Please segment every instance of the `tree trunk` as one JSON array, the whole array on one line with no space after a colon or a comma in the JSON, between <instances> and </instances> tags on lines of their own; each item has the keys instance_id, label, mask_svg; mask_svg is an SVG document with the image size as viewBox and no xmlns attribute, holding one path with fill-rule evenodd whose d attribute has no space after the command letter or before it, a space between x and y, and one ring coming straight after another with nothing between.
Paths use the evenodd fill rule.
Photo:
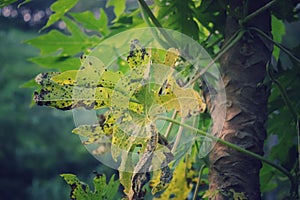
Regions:
<instances>
[{"instance_id":1,"label":"tree trunk","mask_svg":"<svg viewBox=\"0 0 300 200\"><path fill-rule=\"evenodd\" d=\"M226 118L221 132L216 132L219 120L218 115L223 104L217 100L209 103L211 114L214 124L211 132L218 137L251 151L261 155L263 154L263 144L266 137L267 103L269 94L268 90L262 83L266 75L266 64L270 60L272 52L272 48L268 48L265 41L255 33L246 33L239 42L222 56L221 61L221 71L226 93ZM237 151L222 144L216 143L209 156L210 164L210 172L209 176L210 190L217 190L220 192L212 199L232 199L234 192L243 193L247 199L254 200L261 199L259 179L259 172L262 165L260 161ZM225 29L225 41L229 39L240 27L238 19L233 15L236 11L244 9L243 2L248 2L248 14L253 12L267 3L267 0L253 0L249 1L237 0L229 0L229 7L231 11L227 17ZM270 13L268 10L261 13L247 23L246 27L255 27L265 32L266 34L271 35L271 24Z\"/></svg>"}]
</instances>

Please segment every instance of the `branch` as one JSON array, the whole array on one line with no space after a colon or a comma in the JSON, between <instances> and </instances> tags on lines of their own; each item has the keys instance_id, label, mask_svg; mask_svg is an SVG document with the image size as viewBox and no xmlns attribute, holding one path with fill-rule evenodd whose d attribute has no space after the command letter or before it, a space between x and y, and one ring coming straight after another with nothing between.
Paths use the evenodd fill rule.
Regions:
<instances>
[{"instance_id":1,"label":"branch","mask_svg":"<svg viewBox=\"0 0 300 200\"><path fill-rule=\"evenodd\" d=\"M272 43L279 48L288 55L294 60L298 63L300 64L300 60L296 57L287 49L282 45L279 43L278 43L271 38L269 36L259 29L258 28L250 27L249 30L252 30L258 33Z\"/></svg>"},{"instance_id":2,"label":"branch","mask_svg":"<svg viewBox=\"0 0 300 200\"><path fill-rule=\"evenodd\" d=\"M268 66L268 68L267 68L269 75L269 76L272 82L274 82L277 86L284 101L290 111L295 122L297 123L298 119L298 116L292 105L292 104L288 96L286 91L279 81L276 79L274 77L271 71Z\"/></svg>"},{"instance_id":3,"label":"branch","mask_svg":"<svg viewBox=\"0 0 300 200\"><path fill-rule=\"evenodd\" d=\"M154 15L153 13L144 0L138 0L139 3L142 8L149 17L155 26L155 27L159 28L159 30L168 43L172 46L170 47L177 47L176 43L172 40L166 31L165 31L160 23Z\"/></svg>"},{"instance_id":4,"label":"branch","mask_svg":"<svg viewBox=\"0 0 300 200\"><path fill-rule=\"evenodd\" d=\"M202 176L204 170L206 166L207 165L203 164L200 169L198 176L197 184L196 184L194 193L193 198L193 200L196 200L197 196L198 190Z\"/></svg>"},{"instance_id":5,"label":"branch","mask_svg":"<svg viewBox=\"0 0 300 200\"><path fill-rule=\"evenodd\" d=\"M190 81L184 86L185 88L189 86L195 82L199 78L213 65L214 65L217 60L223 55L232 47L241 39L244 34L244 30L239 30L231 36L228 41L219 52L217 56L212 60L211 60L209 64L204 68L194 77L193 77L191 81Z\"/></svg>"},{"instance_id":6,"label":"branch","mask_svg":"<svg viewBox=\"0 0 300 200\"><path fill-rule=\"evenodd\" d=\"M266 4L258 9L247 16L242 20L241 19L241 24L244 24L248 22L253 19L253 18L257 16L263 12L268 9L272 6L278 1L276 0L272 0L274 1L271 1Z\"/></svg>"}]
</instances>

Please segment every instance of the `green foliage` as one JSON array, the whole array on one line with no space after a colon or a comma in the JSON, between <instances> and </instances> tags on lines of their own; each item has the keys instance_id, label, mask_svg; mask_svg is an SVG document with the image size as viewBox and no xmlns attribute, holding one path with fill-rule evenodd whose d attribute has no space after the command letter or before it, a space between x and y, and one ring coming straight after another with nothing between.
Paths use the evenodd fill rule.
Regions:
<instances>
[{"instance_id":1,"label":"green foliage","mask_svg":"<svg viewBox=\"0 0 300 200\"><path fill-rule=\"evenodd\" d=\"M72 17L74 17L75 20L82 24L82 26L86 29L96 31L100 33L101 35L105 36L109 34L108 23L108 18L104 10L101 7L100 12L100 18L97 20L92 12L88 11L83 12L79 13L70 13Z\"/></svg>"},{"instance_id":2,"label":"green foliage","mask_svg":"<svg viewBox=\"0 0 300 200\"><path fill-rule=\"evenodd\" d=\"M119 185L119 181L115 181L114 179L114 175L111 177L108 183L107 182L105 174L101 175L96 175L93 181L94 187L94 191L91 191L88 185L82 182L78 179L76 175L70 174L60 174L71 188L71 191L70 196L72 200L103 200L101 199L110 200L115 199L115 197L117 193Z\"/></svg>"},{"instance_id":3,"label":"green foliage","mask_svg":"<svg viewBox=\"0 0 300 200\"><path fill-rule=\"evenodd\" d=\"M91 37L83 33L79 26L75 22L70 19L66 17L62 17L63 21L65 22L68 29L71 35L67 35L60 32L56 30L52 30L47 34L38 37L27 41L26 43L31 45L37 48L41 49L41 54L44 55L58 53L64 56L73 56L87 49L97 45L100 41L99 37L93 36Z\"/></svg>"},{"instance_id":4,"label":"green foliage","mask_svg":"<svg viewBox=\"0 0 300 200\"><path fill-rule=\"evenodd\" d=\"M285 33L285 27L282 21L277 19L276 17L272 15L272 33L274 40L275 41L279 43L281 43L282 39L282 37ZM279 58L279 53L280 49L278 47L274 47L273 54L273 55L275 58L277 62Z\"/></svg>"},{"instance_id":5,"label":"green foliage","mask_svg":"<svg viewBox=\"0 0 300 200\"><path fill-rule=\"evenodd\" d=\"M14 3L18 1L16 0L0 0L0 8L2 8L9 5ZM31 2L31 0L24 0L23 2L19 3L18 7L19 7L24 4Z\"/></svg>"},{"instance_id":6,"label":"green foliage","mask_svg":"<svg viewBox=\"0 0 300 200\"><path fill-rule=\"evenodd\" d=\"M157 17L160 21L163 27L175 30L177 30L191 37L196 40L198 40L199 36L199 32L198 25L194 19L195 14L193 10L194 8L194 1L190 0L186 1L176 0L165 0L159 1L161 0L156 0L155 2Z\"/></svg>"},{"instance_id":7,"label":"green foliage","mask_svg":"<svg viewBox=\"0 0 300 200\"><path fill-rule=\"evenodd\" d=\"M60 71L64 71L73 69L78 67L79 65L80 67L80 62L78 58L67 56L53 56L49 55L51 56L41 56L30 58L29 61L30 61L45 68L52 69L57 69Z\"/></svg>"},{"instance_id":8,"label":"green foliage","mask_svg":"<svg viewBox=\"0 0 300 200\"><path fill-rule=\"evenodd\" d=\"M106 6L107 7L113 6L114 8L114 12L116 16L116 18L119 18L124 12L126 8L126 0L108 0Z\"/></svg>"},{"instance_id":9,"label":"green foliage","mask_svg":"<svg viewBox=\"0 0 300 200\"><path fill-rule=\"evenodd\" d=\"M0 8L2 8L13 3L17 1L18 0L1 0L0 3Z\"/></svg>"},{"instance_id":10,"label":"green foliage","mask_svg":"<svg viewBox=\"0 0 300 200\"><path fill-rule=\"evenodd\" d=\"M66 13L77 4L78 0L57 0L56 2L51 5L51 9L54 13L51 15L47 23L43 28L43 29L47 28L62 18L64 15Z\"/></svg>"},{"instance_id":11,"label":"green foliage","mask_svg":"<svg viewBox=\"0 0 300 200\"><path fill-rule=\"evenodd\" d=\"M0 156L1 160L0 168L2 173L0 183L1 199L6 199L17 200L22 199L26 200L39 199L49 200L54 199L68 199L68 186L60 178L58 174L66 171L75 173L81 177L87 178L89 172L95 169L110 176L112 170L104 166L98 167L99 163L89 155L84 146L80 145L80 141L78 137L69 134L74 127L72 117L70 112L63 112L53 109L30 106L33 92L33 88L19 88L25 82L32 78L43 70L32 63L27 61L30 57L37 56L38 52L32 47L21 42L37 36L37 33L27 32L14 28L6 28L0 31L0 42L1 40L0 53L2 59L0 80L1 86L0 99L1 105L6 105L0 107L0 126L1 132L0 137L2 141L5 141L1 146ZM34 79L28 86L36 86Z\"/></svg>"}]
</instances>

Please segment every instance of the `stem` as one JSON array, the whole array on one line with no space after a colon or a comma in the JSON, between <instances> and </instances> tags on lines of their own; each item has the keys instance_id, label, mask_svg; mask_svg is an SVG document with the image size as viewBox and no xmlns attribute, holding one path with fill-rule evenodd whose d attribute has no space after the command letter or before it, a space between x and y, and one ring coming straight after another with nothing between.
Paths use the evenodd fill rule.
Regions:
<instances>
[{"instance_id":1,"label":"stem","mask_svg":"<svg viewBox=\"0 0 300 200\"><path fill-rule=\"evenodd\" d=\"M270 79L276 84L285 103L293 117L296 125L297 138L298 154L298 166L300 170L300 126L299 128L300 124L299 121L300 121L297 113L293 107L291 102L286 91L279 81L278 80L274 78L272 71L268 68L267 68L269 75Z\"/></svg>"},{"instance_id":2,"label":"stem","mask_svg":"<svg viewBox=\"0 0 300 200\"><path fill-rule=\"evenodd\" d=\"M183 129L183 125L182 127L181 125L179 124L185 124L183 123L185 122L185 118L181 118L181 122L177 125L179 125L180 125L179 127L176 137L174 144L171 151L173 155L178 145L179 144ZM172 119L172 120L176 121L173 119ZM170 123L172 123L171 120Z\"/></svg>"},{"instance_id":3,"label":"stem","mask_svg":"<svg viewBox=\"0 0 300 200\"><path fill-rule=\"evenodd\" d=\"M261 35L269 41L273 43L273 44L279 48L288 55L294 60L300 64L300 60L296 57L288 50L282 45L279 43L278 43L271 38L269 36L259 29L252 27L250 27L249 30L251 30L255 31Z\"/></svg>"},{"instance_id":4,"label":"stem","mask_svg":"<svg viewBox=\"0 0 300 200\"><path fill-rule=\"evenodd\" d=\"M174 124L170 122L165 133L164 137L167 138L168 138L170 132L173 125ZM172 119L175 119L177 114L177 111L175 110L172 115Z\"/></svg>"},{"instance_id":5,"label":"stem","mask_svg":"<svg viewBox=\"0 0 300 200\"><path fill-rule=\"evenodd\" d=\"M172 118L161 116L159 116L155 119L160 120L165 120L181 126L197 132L202 135L206 137L229 147L235 150L240 152L257 159L262 161L276 169L286 175L289 179L291 183L292 188L295 188L296 182L294 178L291 173L281 166L274 163L259 155L252 152L232 143L226 141L216 137L203 131L188 125L180 122L176 120L170 119Z\"/></svg>"},{"instance_id":6,"label":"stem","mask_svg":"<svg viewBox=\"0 0 300 200\"><path fill-rule=\"evenodd\" d=\"M275 79L270 69L268 69L269 74L270 78L277 86L282 96L284 101L291 113L293 117L295 122L297 123L298 119L298 116L296 112L293 108L292 104L287 94L287 93L283 87L278 80Z\"/></svg>"},{"instance_id":7,"label":"stem","mask_svg":"<svg viewBox=\"0 0 300 200\"><path fill-rule=\"evenodd\" d=\"M163 36L170 45L172 47L177 47L176 43L172 40L168 34L163 28L159 21L156 18L153 13L144 0L138 0L139 3L142 8L149 17L155 26L155 27L159 28L159 30Z\"/></svg>"},{"instance_id":8,"label":"stem","mask_svg":"<svg viewBox=\"0 0 300 200\"><path fill-rule=\"evenodd\" d=\"M271 1L266 4L250 14L244 18L241 22L241 24L244 24L248 22L253 19L253 18L257 16L263 12L268 9L272 6L278 1L276 0L272 0L274 1Z\"/></svg>"},{"instance_id":9,"label":"stem","mask_svg":"<svg viewBox=\"0 0 300 200\"><path fill-rule=\"evenodd\" d=\"M194 77L193 77L191 81L190 81L184 86L185 88L189 86L195 82L200 77L213 65L214 65L217 60L232 47L241 39L244 33L243 29L238 31L232 35L228 41L219 52L217 56L204 68Z\"/></svg>"},{"instance_id":10,"label":"stem","mask_svg":"<svg viewBox=\"0 0 300 200\"><path fill-rule=\"evenodd\" d=\"M146 15L147 15L141 4L139 2L139 6L141 10L142 17L146 23L149 27L155 27L154 24L153 26L149 19ZM163 47L167 49L170 46L166 43L161 39L159 37L158 33L152 29L151 28L151 32L152 32L154 36Z\"/></svg>"},{"instance_id":11,"label":"stem","mask_svg":"<svg viewBox=\"0 0 300 200\"><path fill-rule=\"evenodd\" d=\"M198 176L197 184L196 184L194 193L193 198L192 200L196 200L197 196L198 190L202 176L203 172L205 168L205 165L203 164L200 169Z\"/></svg>"}]
</instances>

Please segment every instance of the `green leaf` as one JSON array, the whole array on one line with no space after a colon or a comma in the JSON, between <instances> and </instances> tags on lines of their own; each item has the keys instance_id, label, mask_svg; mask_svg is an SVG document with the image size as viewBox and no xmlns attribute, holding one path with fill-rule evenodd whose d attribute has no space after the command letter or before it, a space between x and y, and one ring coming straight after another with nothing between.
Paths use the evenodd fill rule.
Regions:
<instances>
[{"instance_id":1,"label":"green leaf","mask_svg":"<svg viewBox=\"0 0 300 200\"><path fill-rule=\"evenodd\" d=\"M108 184L107 185L106 180L107 182L105 174L101 175L97 175L94 179L94 192L92 196L92 200L102 200L100 199L107 200L111 200L115 199L115 197L118 191L119 185L119 180L115 181L114 180L115 175L113 175L110 179Z\"/></svg>"},{"instance_id":2,"label":"green leaf","mask_svg":"<svg viewBox=\"0 0 300 200\"><path fill-rule=\"evenodd\" d=\"M64 71L68 70L77 69L80 67L80 63L79 59L75 57L71 57L67 56L68 57L60 56L49 56L43 57L39 56L39 57L30 58L29 60L34 63L45 68L53 69L57 69L60 71Z\"/></svg>"},{"instance_id":3,"label":"green leaf","mask_svg":"<svg viewBox=\"0 0 300 200\"><path fill-rule=\"evenodd\" d=\"M32 88L40 86L36 83L35 79L32 79L24 83L19 87L23 88Z\"/></svg>"},{"instance_id":4,"label":"green leaf","mask_svg":"<svg viewBox=\"0 0 300 200\"><path fill-rule=\"evenodd\" d=\"M72 200L113 200L117 194L119 185L119 181L114 181L114 174L111 178L108 184L106 182L106 176L97 174L93 181L94 187L94 192L90 191L89 186L78 179L76 175L70 174L60 174L71 188L71 192L70 196Z\"/></svg>"},{"instance_id":5,"label":"green leaf","mask_svg":"<svg viewBox=\"0 0 300 200\"><path fill-rule=\"evenodd\" d=\"M278 186L278 184L275 179L275 174L277 173L275 169L265 164L263 164L263 166L260 172L260 181L261 191L264 192L270 191L274 189Z\"/></svg>"},{"instance_id":6,"label":"green leaf","mask_svg":"<svg viewBox=\"0 0 300 200\"><path fill-rule=\"evenodd\" d=\"M1 0L0 3L0 8L2 8L11 4L12 4L18 0Z\"/></svg>"},{"instance_id":7,"label":"green leaf","mask_svg":"<svg viewBox=\"0 0 300 200\"><path fill-rule=\"evenodd\" d=\"M30 40L26 41L26 43L36 47L40 49L42 55L50 54L59 52L62 56L72 56L86 50L87 49L96 46L100 42L100 38L95 36L91 37L83 33L79 26L68 18L62 18L66 24L69 31L70 31L71 35L67 35L60 32L56 30L52 30L46 34Z\"/></svg>"},{"instance_id":8,"label":"green leaf","mask_svg":"<svg viewBox=\"0 0 300 200\"><path fill-rule=\"evenodd\" d=\"M194 7L190 8L194 11L194 16L201 24L201 26L203 26L207 29L213 34L216 30L217 31L222 34L224 34L225 30L226 10L226 6L224 2L222 1L207 0L205 1L200 1L201 3L193 8Z\"/></svg>"},{"instance_id":9,"label":"green leaf","mask_svg":"<svg viewBox=\"0 0 300 200\"><path fill-rule=\"evenodd\" d=\"M106 6L106 7L113 6L114 6L114 12L116 16L116 18L118 18L124 13L126 6L126 0L108 0Z\"/></svg>"},{"instance_id":10,"label":"green leaf","mask_svg":"<svg viewBox=\"0 0 300 200\"><path fill-rule=\"evenodd\" d=\"M272 16L272 32L273 38L275 42L281 43L282 39L282 37L285 33L285 26L282 20L277 19L273 14ZM275 57L276 61L278 61L280 49L279 48L275 46L273 52L273 56Z\"/></svg>"},{"instance_id":11,"label":"green leaf","mask_svg":"<svg viewBox=\"0 0 300 200\"><path fill-rule=\"evenodd\" d=\"M115 181L114 182L115 175L115 173L111 178L107 186L105 191L104 192L107 199L116 199L114 198L118 191L120 182L119 180Z\"/></svg>"},{"instance_id":12,"label":"green leaf","mask_svg":"<svg viewBox=\"0 0 300 200\"><path fill-rule=\"evenodd\" d=\"M67 183L67 184L71 186L71 191L70 196L72 200L92 200L92 195L90 191L89 186L79 180L76 176L77 175L69 174L61 174L61 175Z\"/></svg>"},{"instance_id":13,"label":"green leaf","mask_svg":"<svg viewBox=\"0 0 300 200\"><path fill-rule=\"evenodd\" d=\"M100 12L100 18L97 20L92 12L88 11L77 13L71 13L71 16L75 18L78 22L82 24L84 28L91 30L97 31L98 32L105 36L108 34L109 34L108 22L108 18L104 10L101 7Z\"/></svg>"},{"instance_id":14,"label":"green leaf","mask_svg":"<svg viewBox=\"0 0 300 200\"><path fill-rule=\"evenodd\" d=\"M56 22L63 17L65 13L66 13L77 4L78 0L57 0L50 6L51 10L55 13L51 15L47 23L42 29L44 29L50 26Z\"/></svg>"},{"instance_id":15,"label":"green leaf","mask_svg":"<svg viewBox=\"0 0 300 200\"><path fill-rule=\"evenodd\" d=\"M157 1L155 10L157 10L158 14L157 18L161 20L160 21L163 27L175 30L177 30L191 37L195 40L198 41L199 37L199 29L197 24L194 19L194 12L192 8L194 8L194 3L190 0L186 1L178 0L169 1L171 0L163 0L161 1Z\"/></svg>"},{"instance_id":16,"label":"green leaf","mask_svg":"<svg viewBox=\"0 0 300 200\"><path fill-rule=\"evenodd\" d=\"M2 8L6 6L10 5L17 1L18 0L0 0L0 8ZM24 1L18 4L18 8L23 5L27 3L31 2L31 0L24 0Z\"/></svg>"}]
</instances>

